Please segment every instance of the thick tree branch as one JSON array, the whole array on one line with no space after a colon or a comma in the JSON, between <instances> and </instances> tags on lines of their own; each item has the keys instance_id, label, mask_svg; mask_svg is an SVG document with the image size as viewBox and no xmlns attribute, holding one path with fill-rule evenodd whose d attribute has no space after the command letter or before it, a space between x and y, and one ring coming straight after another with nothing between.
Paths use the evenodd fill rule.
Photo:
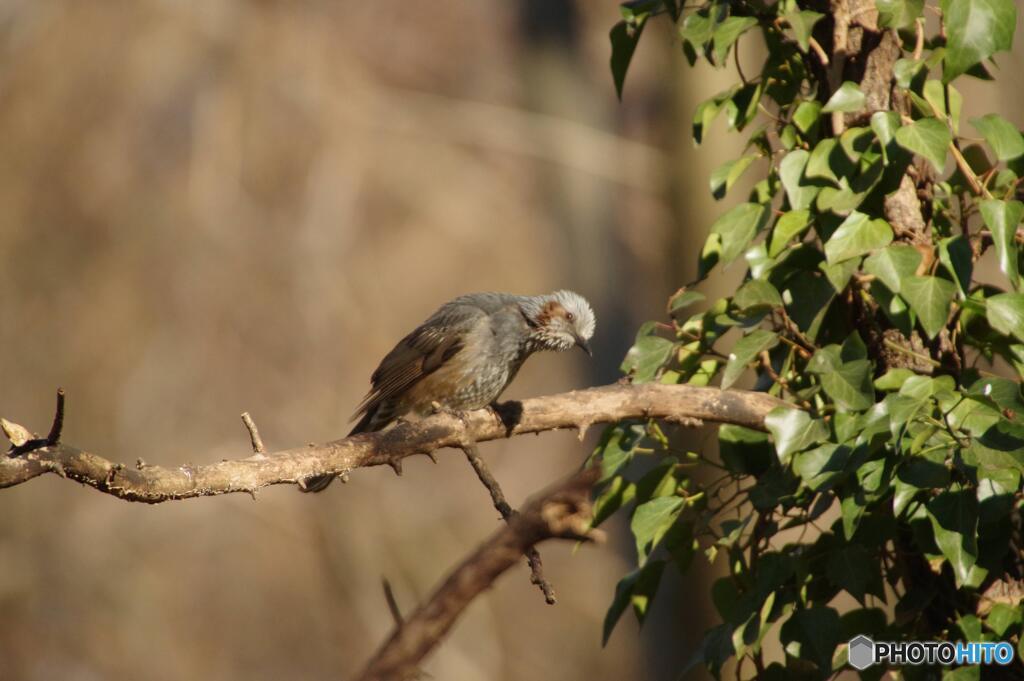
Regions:
<instances>
[{"instance_id":1,"label":"thick tree branch","mask_svg":"<svg viewBox=\"0 0 1024 681\"><path fill-rule=\"evenodd\" d=\"M188 463L172 468L144 464L136 452L137 465L131 468L93 453L60 443L52 445L42 441L27 451L25 447L15 449L6 457L0 456L0 488L16 485L51 471L122 499L155 503L171 500L238 492L252 493L268 485L295 483L310 476L327 473L345 474L353 469L379 465L399 466L403 458L419 454L431 455L435 450L448 447L459 448L467 441L486 441L519 434L571 428L583 431L591 425L636 418L655 418L687 424L696 420L740 425L763 430L764 415L778 406L793 406L763 393L677 385L617 384L503 404L500 417L488 409L467 413L464 418L442 412L418 422L401 424L384 432L364 434L320 444L202 465ZM181 457L188 462L195 454Z\"/></svg>"},{"instance_id":2,"label":"thick tree branch","mask_svg":"<svg viewBox=\"0 0 1024 681\"><path fill-rule=\"evenodd\" d=\"M597 469L591 468L539 494L527 502L519 512L511 517L507 525L493 535L457 566L426 602L398 624L386 642L380 647L356 681L397 681L414 676L421 661L439 643L472 600L492 585L500 575L518 562L524 554L539 542L553 538L580 540L589 538L589 524L591 519L590 490L599 475Z\"/></svg>"}]
</instances>

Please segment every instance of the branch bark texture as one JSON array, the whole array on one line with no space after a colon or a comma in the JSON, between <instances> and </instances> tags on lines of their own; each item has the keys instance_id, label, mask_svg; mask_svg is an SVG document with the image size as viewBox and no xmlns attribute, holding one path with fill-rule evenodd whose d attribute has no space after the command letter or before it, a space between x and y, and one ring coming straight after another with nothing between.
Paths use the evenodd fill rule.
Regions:
<instances>
[{"instance_id":1,"label":"branch bark texture","mask_svg":"<svg viewBox=\"0 0 1024 681\"><path fill-rule=\"evenodd\" d=\"M297 484L310 476L327 473L343 473L366 466L389 465L400 471L402 459L415 455L431 455L435 450L529 433L571 428L584 432L589 426L634 418L657 418L689 425L699 422L729 423L764 430L764 416L778 406L791 406L764 393L678 385L617 384L502 404L498 412L488 409L468 413L463 417L441 413L417 422L404 423L383 432L364 434L324 443L202 465L185 464L175 467L148 465L141 460L145 452L134 453L135 465L126 466L94 453L58 442L38 441L38 446L15 448L6 457L0 456L0 488L21 484L44 473L56 473L122 499L149 503L238 492L252 493L271 484ZM197 453L183 453L182 461L199 459Z\"/></svg>"}]
</instances>

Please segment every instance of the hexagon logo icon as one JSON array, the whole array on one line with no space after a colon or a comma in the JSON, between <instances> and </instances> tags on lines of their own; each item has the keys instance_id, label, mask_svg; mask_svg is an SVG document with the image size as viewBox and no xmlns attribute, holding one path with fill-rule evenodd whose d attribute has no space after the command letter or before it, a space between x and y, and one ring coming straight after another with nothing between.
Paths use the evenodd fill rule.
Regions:
<instances>
[{"instance_id":1,"label":"hexagon logo icon","mask_svg":"<svg viewBox=\"0 0 1024 681\"><path fill-rule=\"evenodd\" d=\"M874 663L874 642L869 638L863 635L859 635L849 641L848 646L848 661L851 666L858 670L863 670L870 666Z\"/></svg>"}]
</instances>

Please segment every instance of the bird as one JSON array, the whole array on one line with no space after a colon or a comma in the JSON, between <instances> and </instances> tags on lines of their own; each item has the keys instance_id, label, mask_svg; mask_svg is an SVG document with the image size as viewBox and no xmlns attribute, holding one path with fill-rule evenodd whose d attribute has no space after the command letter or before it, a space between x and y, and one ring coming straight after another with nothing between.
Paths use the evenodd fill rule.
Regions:
<instances>
[{"instance_id":1,"label":"bird","mask_svg":"<svg viewBox=\"0 0 1024 681\"><path fill-rule=\"evenodd\" d=\"M493 404L514 378L525 360L536 351L565 351L577 347L593 356L589 342L595 331L595 316L591 306L583 296L568 290L559 290L549 294L528 296L496 292L473 293L460 296L446 303L400 341L382 360L371 377L371 388L350 419L358 421L348 436L382 430L402 419L427 416L440 410L458 413L483 408ZM322 474L305 479L299 488L307 493L325 490L336 474Z\"/></svg>"}]
</instances>

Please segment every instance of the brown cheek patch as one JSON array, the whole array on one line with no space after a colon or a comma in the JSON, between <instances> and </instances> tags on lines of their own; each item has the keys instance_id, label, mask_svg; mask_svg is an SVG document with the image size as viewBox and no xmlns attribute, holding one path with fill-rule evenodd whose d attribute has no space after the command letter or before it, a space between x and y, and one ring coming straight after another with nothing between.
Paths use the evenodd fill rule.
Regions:
<instances>
[{"instance_id":1,"label":"brown cheek patch","mask_svg":"<svg viewBox=\"0 0 1024 681\"><path fill-rule=\"evenodd\" d=\"M537 321L539 325L543 326L547 325L550 320L556 317L566 317L566 311L562 305L556 301L549 301L542 307L539 315Z\"/></svg>"}]
</instances>

